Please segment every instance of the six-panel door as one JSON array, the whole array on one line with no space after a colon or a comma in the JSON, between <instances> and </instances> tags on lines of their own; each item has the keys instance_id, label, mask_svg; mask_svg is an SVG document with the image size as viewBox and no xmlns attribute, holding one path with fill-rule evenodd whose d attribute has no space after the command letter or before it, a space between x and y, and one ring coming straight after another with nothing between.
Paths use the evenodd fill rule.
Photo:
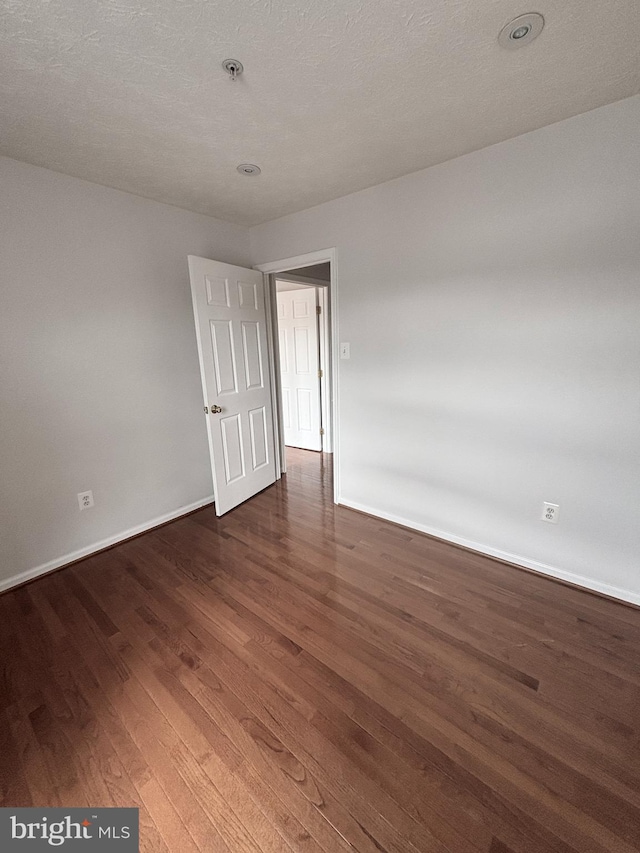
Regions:
<instances>
[{"instance_id":1,"label":"six-panel door","mask_svg":"<svg viewBox=\"0 0 640 853\"><path fill-rule=\"evenodd\" d=\"M320 392L318 319L316 311L317 293L314 287L277 292L279 344L284 435L285 445L318 451L322 449Z\"/></svg>"},{"instance_id":2,"label":"six-panel door","mask_svg":"<svg viewBox=\"0 0 640 853\"><path fill-rule=\"evenodd\" d=\"M275 481L274 436L267 343L264 287L261 273L189 255L189 265L204 396L212 466L216 512L221 515Z\"/></svg>"}]
</instances>

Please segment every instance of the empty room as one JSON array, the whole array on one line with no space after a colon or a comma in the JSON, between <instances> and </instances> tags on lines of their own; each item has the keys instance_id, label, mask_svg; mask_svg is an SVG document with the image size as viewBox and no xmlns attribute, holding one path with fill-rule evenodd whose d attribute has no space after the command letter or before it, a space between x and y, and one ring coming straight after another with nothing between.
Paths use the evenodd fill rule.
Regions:
<instances>
[{"instance_id":1,"label":"empty room","mask_svg":"<svg viewBox=\"0 0 640 853\"><path fill-rule=\"evenodd\" d=\"M639 853L640 833L640 6L636 0L455 0L320 1L316 0L0 0L0 851L167 853Z\"/></svg>"}]
</instances>

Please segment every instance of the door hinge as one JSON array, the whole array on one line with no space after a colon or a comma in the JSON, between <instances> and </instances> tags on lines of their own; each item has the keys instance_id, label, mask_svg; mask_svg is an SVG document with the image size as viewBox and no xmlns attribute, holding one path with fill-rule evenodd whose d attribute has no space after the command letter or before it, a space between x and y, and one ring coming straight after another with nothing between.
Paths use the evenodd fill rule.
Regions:
<instances>
[{"instance_id":1,"label":"door hinge","mask_svg":"<svg viewBox=\"0 0 640 853\"><path fill-rule=\"evenodd\" d=\"M320 305L317 305L316 308L316 312L319 316L320 315L322 310Z\"/></svg>"},{"instance_id":2,"label":"door hinge","mask_svg":"<svg viewBox=\"0 0 640 853\"><path fill-rule=\"evenodd\" d=\"M324 428L320 428L320 434L322 437L325 433L325 432Z\"/></svg>"},{"instance_id":3,"label":"door hinge","mask_svg":"<svg viewBox=\"0 0 640 853\"><path fill-rule=\"evenodd\" d=\"M323 370L321 369L319 370L318 371L318 378L323 378Z\"/></svg>"}]
</instances>

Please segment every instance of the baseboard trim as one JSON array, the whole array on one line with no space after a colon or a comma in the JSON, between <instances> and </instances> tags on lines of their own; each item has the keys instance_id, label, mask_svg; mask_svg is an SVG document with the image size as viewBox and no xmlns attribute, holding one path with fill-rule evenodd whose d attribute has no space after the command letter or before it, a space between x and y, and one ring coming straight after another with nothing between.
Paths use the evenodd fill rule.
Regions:
<instances>
[{"instance_id":1,"label":"baseboard trim","mask_svg":"<svg viewBox=\"0 0 640 853\"><path fill-rule=\"evenodd\" d=\"M338 504L371 516L389 521L411 530L415 530L432 537L480 554L491 557L507 564L543 575L560 582L598 595L638 607L640 607L640 595L624 589L613 586L533 560L495 548L392 514L340 497Z\"/></svg>"},{"instance_id":2,"label":"baseboard trim","mask_svg":"<svg viewBox=\"0 0 640 853\"><path fill-rule=\"evenodd\" d=\"M6 579L0 580L0 593L24 584L41 576L65 567L144 533L168 523L208 505L213 503L213 495L198 501L181 507L171 512L155 518L107 538Z\"/></svg>"}]
</instances>

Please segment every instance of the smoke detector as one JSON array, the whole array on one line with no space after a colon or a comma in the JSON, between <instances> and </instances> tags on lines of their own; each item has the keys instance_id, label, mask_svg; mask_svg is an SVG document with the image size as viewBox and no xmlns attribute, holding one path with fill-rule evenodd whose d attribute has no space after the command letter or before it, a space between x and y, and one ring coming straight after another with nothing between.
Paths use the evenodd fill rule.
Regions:
<instances>
[{"instance_id":1,"label":"smoke detector","mask_svg":"<svg viewBox=\"0 0 640 853\"><path fill-rule=\"evenodd\" d=\"M245 163L237 166L237 171L241 174L248 176L255 176L260 174L261 170L259 166L252 164Z\"/></svg>"},{"instance_id":2,"label":"smoke detector","mask_svg":"<svg viewBox=\"0 0 640 853\"><path fill-rule=\"evenodd\" d=\"M239 75L241 75L244 69L242 63L237 60L233 59L228 59L222 62L222 66L223 68L229 76L232 82L236 81Z\"/></svg>"},{"instance_id":3,"label":"smoke detector","mask_svg":"<svg viewBox=\"0 0 640 853\"><path fill-rule=\"evenodd\" d=\"M540 34L544 26L544 19L542 15L538 13L529 13L516 17L499 32L498 41L501 46L508 49L515 49L530 43Z\"/></svg>"}]
</instances>

